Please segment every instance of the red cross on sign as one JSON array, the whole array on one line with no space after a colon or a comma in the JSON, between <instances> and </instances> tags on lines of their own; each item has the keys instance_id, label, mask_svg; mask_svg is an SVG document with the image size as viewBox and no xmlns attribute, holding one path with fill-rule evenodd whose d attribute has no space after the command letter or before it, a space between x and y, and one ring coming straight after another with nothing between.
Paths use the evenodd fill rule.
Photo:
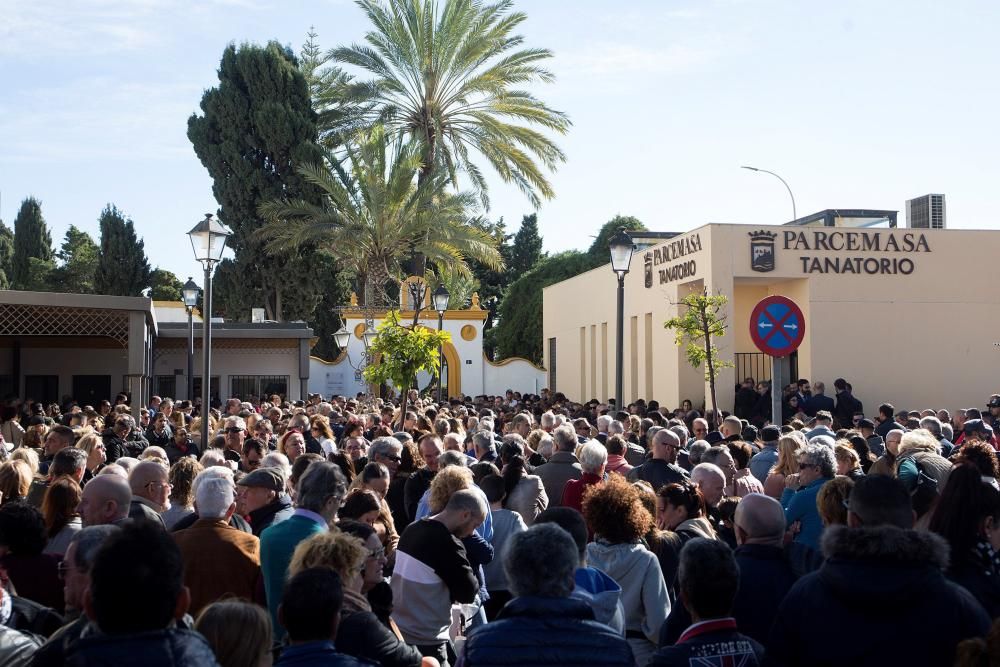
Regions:
<instances>
[{"instance_id":1,"label":"red cross on sign","mask_svg":"<svg viewBox=\"0 0 1000 667\"><path fill-rule=\"evenodd\" d=\"M749 324L751 337L758 349L774 358L788 356L800 346L805 334L805 318L800 308L788 298L780 295L773 295L761 300L752 311Z\"/></svg>"}]
</instances>

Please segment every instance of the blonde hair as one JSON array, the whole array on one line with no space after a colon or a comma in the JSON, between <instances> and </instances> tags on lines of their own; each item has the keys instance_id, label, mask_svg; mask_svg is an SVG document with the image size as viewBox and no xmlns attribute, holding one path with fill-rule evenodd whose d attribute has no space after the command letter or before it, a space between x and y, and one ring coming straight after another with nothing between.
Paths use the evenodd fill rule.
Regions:
<instances>
[{"instance_id":1,"label":"blonde hair","mask_svg":"<svg viewBox=\"0 0 1000 667\"><path fill-rule=\"evenodd\" d=\"M329 568L337 572L345 584L361 571L368 554L363 541L359 538L337 530L317 534L298 544L293 553L286 575L290 578L302 570L317 567Z\"/></svg>"},{"instance_id":2,"label":"blonde hair","mask_svg":"<svg viewBox=\"0 0 1000 667\"><path fill-rule=\"evenodd\" d=\"M849 443L849 441L843 440L837 443L834 449L835 458L839 462L845 462L849 463L849 471L860 467L860 457Z\"/></svg>"},{"instance_id":3,"label":"blonde hair","mask_svg":"<svg viewBox=\"0 0 1000 667\"><path fill-rule=\"evenodd\" d=\"M29 465L22 460L11 460L0 465L0 491L2 495L1 504L26 498L30 488L32 477Z\"/></svg>"},{"instance_id":4,"label":"blonde hair","mask_svg":"<svg viewBox=\"0 0 1000 667\"><path fill-rule=\"evenodd\" d=\"M75 445L78 448L86 452L89 456L96 445L102 442L102 441L98 434L94 432L90 432L79 438Z\"/></svg>"},{"instance_id":5,"label":"blonde hair","mask_svg":"<svg viewBox=\"0 0 1000 667\"><path fill-rule=\"evenodd\" d=\"M776 463L768 473L787 475L799 472L798 461L798 452L801 446L799 439L790 434L781 437L778 441L778 458Z\"/></svg>"},{"instance_id":6,"label":"blonde hair","mask_svg":"<svg viewBox=\"0 0 1000 667\"><path fill-rule=\"evenodd\" d=\"M846 476L837 476L823 484L818 492L816 502L818 512L824 526L835 525L847 525L847 505L854 482Z\"/></svg>"},{"instance_id":7,"label":"blonde hair","mask_svg":"<svg viewBox=\"0 0 1000 667\"><path fill-rule=\"evenodd\" d=\"M927 429L918 429L903 434L898 447L898 458L902 458L905 453L911 451L922 451L940 454L941 448L938 442L932 434Z\"/></svg>"},{"instance_id":8,"label":"blonde hair","mask_svg":"<svg viewBox=\"0 0 1000 667\"><path fill-rule=\"evenodd\" d=\"M30 475L33 479L38 473L39 467L39 457L37 452L30 448L26 448L22 446L14 450L11 456L11 460L19 460L27 464L30 470Z\"/></svg>"},{"instance_id":9,"label":"blonde hair","mask_svg":"<svg viewBox=\"0 0 1000 667\"><path fill-rule=\"evenodd\" d=\"M471 488L474 484L472 471L465 466L447 466L436 474L431 484L428 504L431 512L436 513L443 511L451 496L457 491Z\"/></svg>"}]
</instances>

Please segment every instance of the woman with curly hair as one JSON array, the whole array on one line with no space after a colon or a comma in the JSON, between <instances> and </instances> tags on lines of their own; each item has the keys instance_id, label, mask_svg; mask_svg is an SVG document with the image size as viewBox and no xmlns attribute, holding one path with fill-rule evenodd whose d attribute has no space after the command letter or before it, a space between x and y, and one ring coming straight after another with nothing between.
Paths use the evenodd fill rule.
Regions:
<instances>
[{"instance_id":1,"label":"woman with curly hair","mask_svg":"<svg viewBox=\"0 0 1000 667\"><path fill-rule=\"evenodd\" d=\"M160 515L167 530L171 530L175 524L185 517L194 514L193 481L204 468L199 461L191 457L183 457L170 467L168 480L171 485L170 496L170 507ZM236 487L240 490L244 487Z\"/></svg>"},{"instance_id":2,"label":"woman with curly hair","mask_svg":"<svg viewBox=\"0 0 1000 667\"><path fill-rule=\"evenodd\" d=\"M375 664L397 667L418 667L424 663L417 648L406 644L396 630L383 624L374 612L364 592L380 582L385 558L376 536L367 525L344 520L343 530L318 534L300 543L294 551L289 568L289 577L305 569L318 567L332 569L341 576L344 598L340 622L335 639L337 650L342 653L371 661ZM357 535L365 534L364 539Z\"/></svg>"},{"instance_id":3,"label":"woman with curly hair","mask_svg":"<svg viewBox=\"0 0 1000 667\"><path fill-rule=\"evenodd\" d=\"M647 664L656 650L660 629L670 610L670 600L657 557L643 545L642 540L655 520L643 506L639 490L619 476L613 475L604 484L593 487L583 500L583 513L589 529L597 538L587 546L587 563L611 576L621 587L627 640L632 648L638 666Z\"/></svg>"}]
</instances>

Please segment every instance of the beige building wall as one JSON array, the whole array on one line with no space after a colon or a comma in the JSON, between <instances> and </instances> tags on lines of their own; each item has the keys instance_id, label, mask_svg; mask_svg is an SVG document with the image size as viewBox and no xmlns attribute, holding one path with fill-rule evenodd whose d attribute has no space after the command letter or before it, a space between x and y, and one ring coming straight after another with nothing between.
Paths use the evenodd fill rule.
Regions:
<instances>
[{"instance_id":1,"label":"beige building wall","mask_svg":"<svg viewBox=\"0 0 1000 667\"><path fill-rule=\"evenodd\" d=\"M704 288L727 295L728 335L716 342L724 358L733 361L737 353L757 353L749 334L749 313L763 297L779 293L795 301L805 313L806 333L798 355L798 376L825 382L831 396L835 378L847 378L870 415L883 400L905 409L980 407L1000 387L994 370L1000 363L1000 294L995 267L1000 245L1000 232L964 230L858 229L783 226L707 225L635 254L625 282L624 401L654 398L673 409L686 397L699 406L707 399L703 371L691 368L664 322L677 312L676 302L687 292ZM613 397L615 381L616 278L608 265L544 289L543 322L545 365L551 370L550 339L556 339L556 389L577 400ZM773 269L758 272L751 265L752 232L773 233ZM724 369L718 380L720 406L731 410L736 370ZM606 347L600 335L606 325Z\"/></svg>"}]
</instances>

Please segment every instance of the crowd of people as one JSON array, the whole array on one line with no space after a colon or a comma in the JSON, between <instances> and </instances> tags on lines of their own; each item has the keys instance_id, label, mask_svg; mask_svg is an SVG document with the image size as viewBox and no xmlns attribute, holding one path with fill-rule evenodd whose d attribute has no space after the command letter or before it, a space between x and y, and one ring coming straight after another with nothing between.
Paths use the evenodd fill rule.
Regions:
<instances>
[{"instance_id":1,"label":"crowd of people","mask_svg":"<svg viewBox=\"0 0 1000 667\"><path fill-rule=\"evenodd\" d=\"M705 412L686 401L675 411L643 399L627 406L569 400L561 394L461 397L439 404L412 393L404 404L366 396L285 401L281 396L233 398L202 413L199 404L155 397L145 406L131 406L127 395L93 406L9 400L0 409L0 665L22 665L383 665L404 667L512 665L989 665L1000 657L1000 530L1000 471L995 434L1000 418L1000 394L988 398L986 409L904 411L884 402L869 416L844 379L835 381L836 398L826 397L824 383L802 380L783 389L785 412L771 424L769 384L748 377L737 389L734 414Z\"/></svg>"}]
</instances>

